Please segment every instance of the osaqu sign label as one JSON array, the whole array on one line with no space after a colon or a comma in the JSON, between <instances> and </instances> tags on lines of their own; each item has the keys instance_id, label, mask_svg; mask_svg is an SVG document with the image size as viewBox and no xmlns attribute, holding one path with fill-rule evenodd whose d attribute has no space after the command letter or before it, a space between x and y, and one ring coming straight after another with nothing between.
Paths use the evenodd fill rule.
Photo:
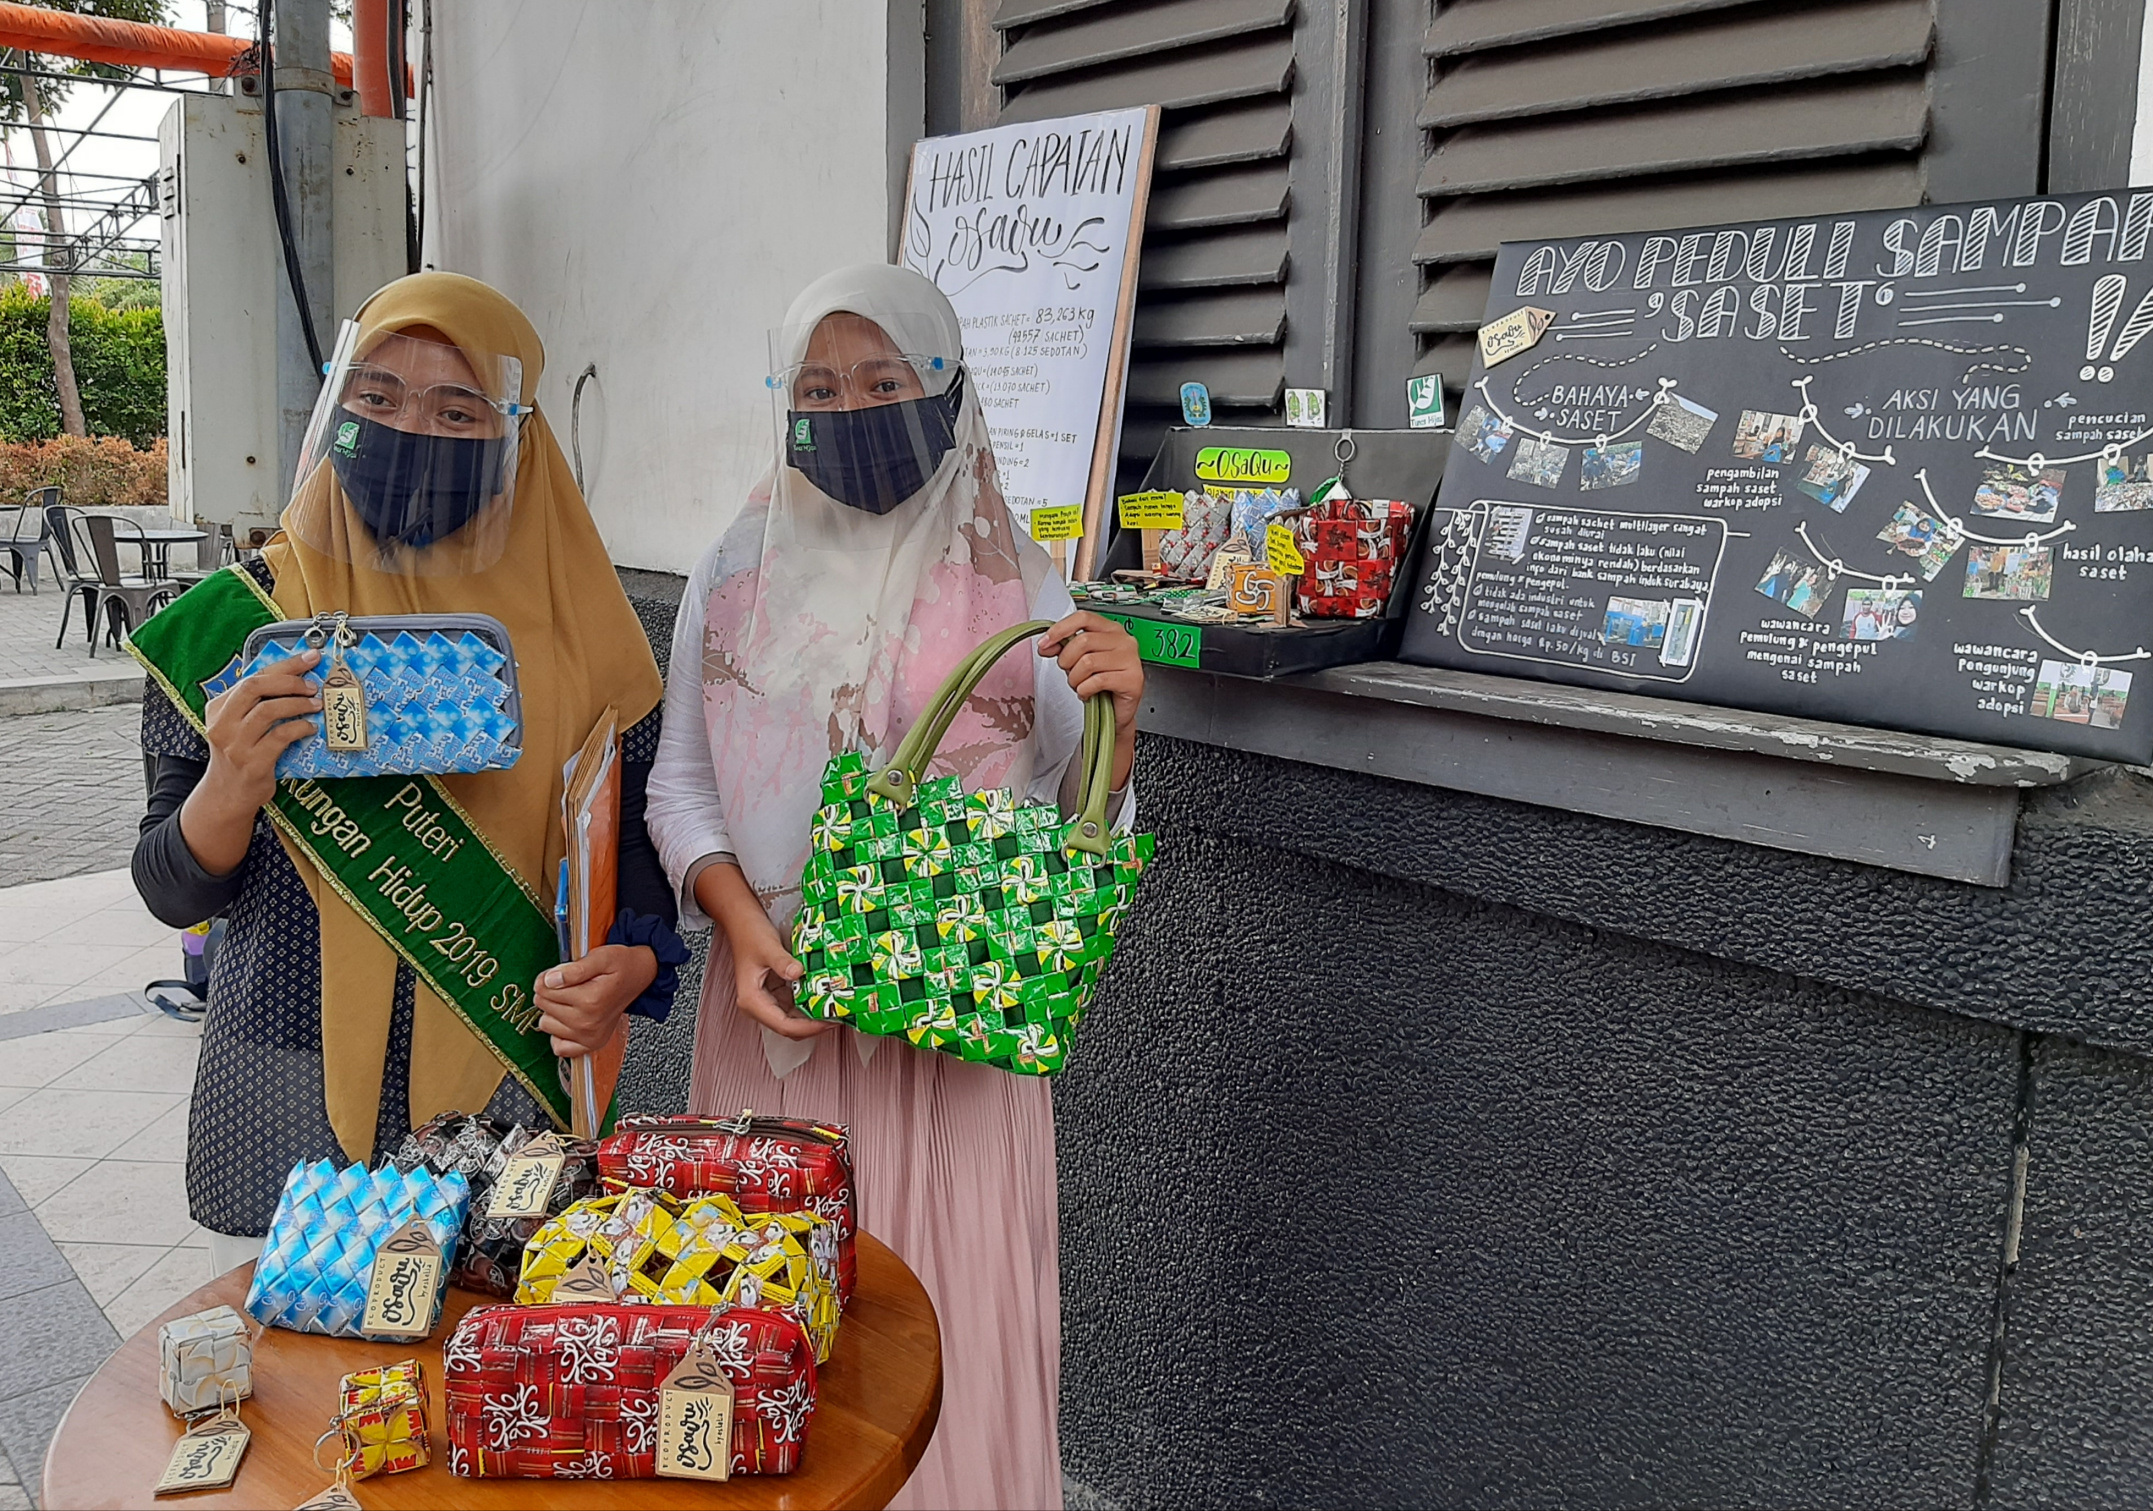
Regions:
<instances>
[{"instance_id":1,"label":"osaqu sign label","mask_svg":"<svg viewBox=\"0 0 2153 1511\"><path fill-rule=\"evenodd\" d=\"M1402 650L1403 659L2138 762L2153 758L2153 227L2153 189L1523 243L1501 248L1486 314L1491 324L1525 308L1551 315L1536 342L1470 369Z\"/></svg>"}]
</instances>

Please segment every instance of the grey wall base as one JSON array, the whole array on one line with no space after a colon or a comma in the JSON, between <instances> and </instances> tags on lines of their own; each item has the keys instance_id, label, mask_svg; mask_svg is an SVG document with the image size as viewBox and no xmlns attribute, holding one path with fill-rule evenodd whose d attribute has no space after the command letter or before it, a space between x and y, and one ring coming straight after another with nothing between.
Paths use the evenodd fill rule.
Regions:
<instances>
[{"instance_id":1,"label":"grey wall base","mask_svg":"<svg viewBox=\"0 0 2153 1511\"><path fill-rule=\"evenodd\" d=\"M2009 886L1981 886L1155 736L1140 754L1141 803L1159 853L1073 1067L1057 1085L1065 1336L1062 1439L1066 1473L1096 1498L1124 1505L1980 1505L2153 1502L2153 1089L2148 877L2153 877L2153 783L2115 770L2025 794Z\"/></svg>"}]
</instances>

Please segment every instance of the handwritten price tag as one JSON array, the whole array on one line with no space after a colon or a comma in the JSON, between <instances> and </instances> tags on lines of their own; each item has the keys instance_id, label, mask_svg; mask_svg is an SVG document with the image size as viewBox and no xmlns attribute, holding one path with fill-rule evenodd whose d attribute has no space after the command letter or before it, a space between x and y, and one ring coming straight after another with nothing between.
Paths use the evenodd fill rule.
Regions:
<instances>
[{"instance_id":1,"label":"handwritten price tag","mask_svg":"<svg viewBox=\"0 0 2153 1511\"><path fill-rule=\"evenodd\" d=\"M654 1467L657 1475L723 1482L730 1477L730 1439L734 1400L733 1383L722 1365L699 1340L660 1385L659 1445Z\"/></svg>"},{"instance_id":2,"label":"handwritten price tag","mask_svg":"<svg viewBox=\"0 0 2153 1511\"><path fill-rule=\"evenodd\" d=\"M1180 530L1185 527L1184 495L1176 491L1153 491L1124 495L1119 498L1119 522L1124 529Z\"/></svg>"},{"instance_id":3,"label":"handwritten price tag","mask_svg":"<svg viewBox=\"0 0 2153 1511\"><path fill-rule=\"evenodd\" d=\"M1041 541L1075 540L1081 537L1083 525L1081 505L1038 507L1031 511L1030 532L1034 540Z\"/></svg>"},{"instance_id":4,"label":"handwritten price tag","mask_svg":"<svg viewBox=\"0 0 2153 1511\"><path fill-rule=\"evenodd\" d=\"M414 1217L385 1241L377 1255L369 1281L368 1294L360 1331L371 1336L405 1339L423 1338L432 1328L435 1302L441 1287L443 1260L440 1246L423 1220Z\"/></svg>"},{"instance_id":5,"label":"handwritten price tag","mask_svg":"<svg viewBox=\"0 0 2153 1511\"><path fill-rule=\"evenodd\" d=\"M1265 536L1267 562L1271 570L1286 576L1297 576L1306 570L1306 561L1296 545L1292 531L1283 524L1273 521L1267 525Z\"/></svg>"}]
</instances>

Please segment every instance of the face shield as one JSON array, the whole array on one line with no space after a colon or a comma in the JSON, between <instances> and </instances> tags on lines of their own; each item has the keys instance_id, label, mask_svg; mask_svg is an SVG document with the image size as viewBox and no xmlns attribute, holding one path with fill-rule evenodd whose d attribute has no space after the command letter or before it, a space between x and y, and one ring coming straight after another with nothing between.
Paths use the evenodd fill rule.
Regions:
<instances>
[{"instance_id":1,"label":"face shield","mask_svg":"<svg viewBox=\"0 0 2153 1511\"><path fill-rule=\"evenodd\" d=\"M836 503L874 515L885 515L920 493L939 470L955 445L965 380L956 352L906 350L875 321L840 310L808 326L780 327L771 333L772 364L766 383L772 396L779 443L779 465L799 472L809 485Z\"/></svg>"},{"instance_id":2,"label":"face shield","mask_svg":"<svg viewBox=\"0 0 2153 1511\"><path fill-rule=\"evenodd\" d=\"M288 532L315 551L383 571L423 577L479 572L497 561L505 548L513 505L521 423L521 363L506 354L468 354L454 345L399 333L378 336L361 348L358 326L345 323L308 427L285 521Z\"/></svg>"}]
</instances>

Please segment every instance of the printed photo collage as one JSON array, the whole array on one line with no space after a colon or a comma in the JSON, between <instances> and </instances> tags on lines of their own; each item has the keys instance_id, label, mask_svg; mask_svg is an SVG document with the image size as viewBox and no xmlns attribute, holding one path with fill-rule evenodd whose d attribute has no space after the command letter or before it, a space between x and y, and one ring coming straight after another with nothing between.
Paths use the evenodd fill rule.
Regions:
<instances>
[{"instance_id":1,"label":"printed photo collage","mask_svg":"<svg viewBox=\"0 0 2153 1511\"><path fill-rule=\"evenodd\" d=\"M1461 415L1454 440L1487 466L1504 469L1507 479L1545 489L1566 489L1571 451L1579 452L1576 488L1587 493L1635 484L1644 472L1644 445L1640 438L1611 439L1605 445L1544 440L1526 432L1485 402L1475 402ZM1656 403L1644 433L1694 454L1702 447L1719 415L1670 391Z\"/></svg>"}]
</instances>

